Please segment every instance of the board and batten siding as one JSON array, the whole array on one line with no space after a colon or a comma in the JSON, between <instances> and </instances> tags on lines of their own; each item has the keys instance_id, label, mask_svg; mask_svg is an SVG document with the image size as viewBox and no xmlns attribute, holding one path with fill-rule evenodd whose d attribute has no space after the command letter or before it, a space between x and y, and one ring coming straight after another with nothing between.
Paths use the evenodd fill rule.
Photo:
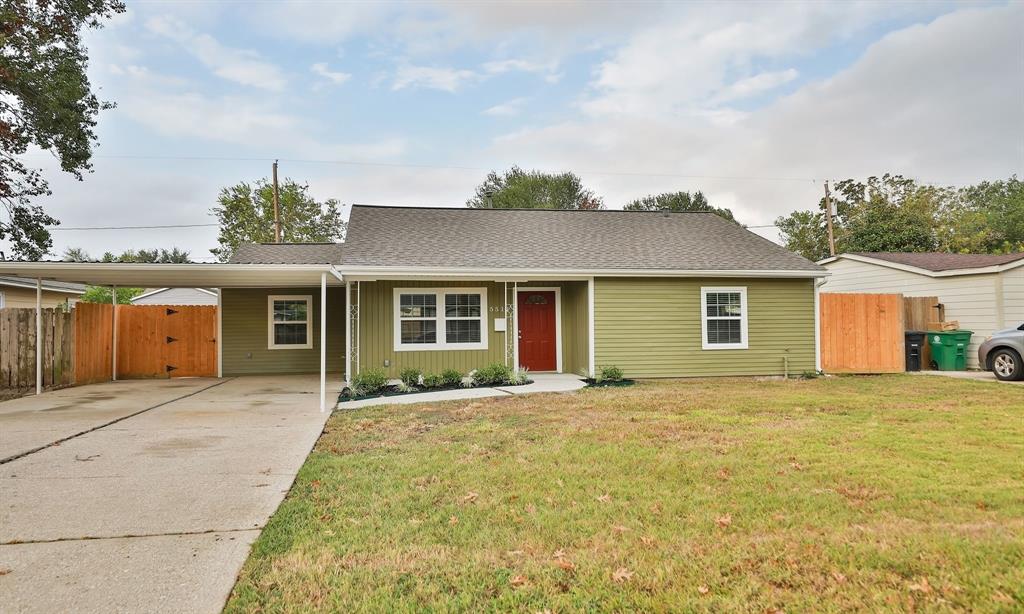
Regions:
<instances>
[{"instance_id":1,"label":"board and batten siding","mask_svg":"<svg viewBox=\"0 0 1024 614\"><path fill-rule=\"evenodd\" d=\"M746 375L780 375L784 373L786 357L790 375L814 370L815 364L813 280L809 279L677 278L596 278L595 283L595 362L598 370L603 366L619 366L627 377L672 377ZM703 350L701 339L701 288L710 286L747 287L748 347L744 349Z\"/></svg>"},{"instance_id":2,"label":"board and batten siding","mask_svg":"<svg viewBox=\"0 0 1024 614\"><path fill-rule=\"evenodd\" d=\"M978 368L977 353L978 345L996 330L1010 326L1016 314L1021 318L1013 303L1017 292L1013 273L1022 272L1020 268L1000 273L935 277L875 264L842 258L825 266L832 274L821 288L820 292L861 293L901 293L905 296L936 296L945 307L945 319L958 321L961 328L974 333L967 351L967 367L973 369Z\"/></svg>"},{"instance_id":3,"label":"board and batten siding","mask_svg":"<svg viewBox=\"0 0 1024 614\"><path fill-rule=\"evenodd\" d=\"M296 288L222 289L223 374L227 376L256 374L289 374L318 373L320 365L320 287ZM310 295L312 299L312 349L268 349L268 295ZM345 347L344 336L345 324L344 288L328 287L327 337L327 371L337 373L343 372Z\"/></svg>"}]
</instances>

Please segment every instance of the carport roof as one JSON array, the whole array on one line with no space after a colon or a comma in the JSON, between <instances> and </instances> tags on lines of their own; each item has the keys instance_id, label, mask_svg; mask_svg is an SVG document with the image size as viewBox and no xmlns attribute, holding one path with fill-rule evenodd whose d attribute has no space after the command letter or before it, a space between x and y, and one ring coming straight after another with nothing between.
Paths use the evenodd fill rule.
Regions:
<instances>
[{"instance_id":1,"label":"carport roof","mask_svg":"<svg viewBox=\"0 0 1024 614\"><path fill-rule=\"evenodd\" d=\"M107 286L142 287L206 287L219 288L242 287L295 287L316 286L320 284L322 274L327 273L328 285L341 285L337 272L331 264L256 264L222 263L158 264L142 263L104 263L0 261L0 275L9 275L30 280L39 279Z\"/></svg>"}]
</instances>

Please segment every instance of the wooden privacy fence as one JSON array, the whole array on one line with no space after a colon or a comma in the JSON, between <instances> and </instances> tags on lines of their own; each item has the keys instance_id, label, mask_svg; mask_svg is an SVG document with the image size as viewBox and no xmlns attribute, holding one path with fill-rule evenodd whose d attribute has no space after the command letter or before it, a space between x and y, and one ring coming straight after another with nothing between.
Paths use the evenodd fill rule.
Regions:
<instances>
[{"instance_id":1,"label":"wooden privacy fence","mask_svg":"<svg viewBox=\"0 0 1024 614\"><path fill-rule=\"evenodd\" d=\"M938 303L937 297L905 297L901 294L860 294L824 293L819 296L820 320L820 347L822 370L835 373L895 373L905 371L905 330L927 330L928 321L934 321L935 307ZM927 368L929 357L926 344L922 351L922 368Z\"/></svg>"},{"instance_id":2,"label":"wooden privacy fence","mask_svg":"<svg viewBox=\"0 0 1024 614\"><path fill-rule=\"evenodd\" d=\"M157 378L217 375L217 345L217 306L117 305L117 378ZM79 303L76 307L76 328L80 342L76 350L77 361L80 366L77 376L78 384L112 379L112 305Z\"/></svg>"},{"instance_id":3,"label":"wooden privacy fence","mask_svg":"<svg viewBox=\"0 0 1024 614\"><path fill-rule=\"evenodd\" d=\"M217 306L175 306L119 305L117 309L117 378L157 378L217 375ZM113 306L109 304L78 303L70 313L55 309L42 309L43 339L43 386L48 388L108 381L112 379L113 321ZM21 394L35 388L35 351L36 343L35 310L31 308L0 309L0 398Z\"/></svg>"},{"instance_id":4,"label":"wooden privacy fence","mask_svg":"<svg viewBox=\"0 0 1024 614\"><path fill-rule=\"evenodd\" d=\"M34 388L36 384L36 311L31 308L0 308L0 397L15 395ZM74 383L74 360L75 330L72 313L59 309L41 309L43 372L42 384L46 388L64 387Z\"/></svg>"}]
</instances>

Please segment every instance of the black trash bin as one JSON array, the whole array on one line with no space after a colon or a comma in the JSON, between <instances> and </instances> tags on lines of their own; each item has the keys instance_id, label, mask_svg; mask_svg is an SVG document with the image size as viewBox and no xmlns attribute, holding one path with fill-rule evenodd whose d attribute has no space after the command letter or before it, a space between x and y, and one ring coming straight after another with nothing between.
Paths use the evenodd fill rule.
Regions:
<instances>
[{"instance_id":1,"label":"black trash bin","mask_svg":"<svg viewBox=\"0 0 1024 614\"><path fill-rule=\"evenodd\" d=\"M907 372L920 371L922 366L922 355L923 345L925 341L926 332L922 331L905 331L905 369Z\"/></svg>"}]
</instances>

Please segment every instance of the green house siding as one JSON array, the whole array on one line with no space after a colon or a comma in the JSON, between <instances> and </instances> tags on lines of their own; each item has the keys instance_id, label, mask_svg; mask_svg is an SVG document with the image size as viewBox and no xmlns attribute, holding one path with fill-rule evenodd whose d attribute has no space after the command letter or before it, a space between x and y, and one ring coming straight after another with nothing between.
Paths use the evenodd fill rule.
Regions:
<instances>
[{"instance_id":1,"label":"green house siding","mask_svg":"<svg viewBox=\"0 0 1024 614\"><path fill-rule=\"evenodd\" d=\"M320 355L320 287L301 288L222 289L222 302L223 372L225 376L278 373L282 374L319 373ZM268 295L312 295L312 347L308 349L268 349ZM344 367L344 288L330 287L328 293L327 367L329 372L342 372Z\"/></svg>"},{"instance_id":2,"label":"green house siding","mask_svg":"<svg viewBox=\"0 0 1024 614\"><path fill-rule=\"evenodd\" d=\"M815 369L813 280L762 279L597 278L595 282L595 366L615 365L623 369L627 377L666 377L783 374L787 357L790 374ZM749 337L748 349L703 350L701 340L701 286L743 286L747 288Z\"/></svg>"}]
</instances>

